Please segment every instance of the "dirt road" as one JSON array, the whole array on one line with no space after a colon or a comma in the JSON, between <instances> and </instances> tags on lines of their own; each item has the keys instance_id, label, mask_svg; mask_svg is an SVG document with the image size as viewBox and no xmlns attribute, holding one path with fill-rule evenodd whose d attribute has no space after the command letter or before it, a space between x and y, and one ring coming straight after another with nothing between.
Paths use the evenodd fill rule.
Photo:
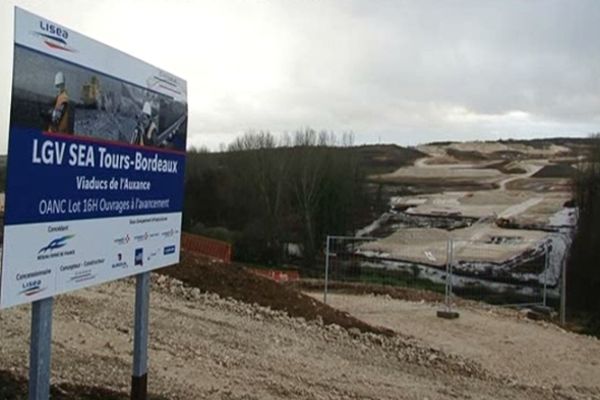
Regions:
<instances>
[{"instance_id":1,"label":"dirt road","mask_svg":"<svg viewBox=\"0 0 600 400\"><path fill-rule=\"evenodd\" d=\"M391 338L370 333L348 332L335 325L329 326L288 317L280 312L200 293L197 288L187 289L177 282L163 276L154 279L150 315L150 358L149 387L151 392L172 399L503 399L587 399L589 395L556 389L526 386L509 382L469 361L418 345L400 336ZM134 290L133 281L120 281L58 297L55 304L52 376L53 384L66 382L110 388L126 393L130 378L132 317ZM9 371L19 376L26 376L30 308L25 305L0 312L0 370Z\"/></svg>"},{"instance_id":2,"label":"dirt road","mask_svg":"<svg viewBox=\"0 0 600 400\"><path fill-rule=\"evenodd\" d=\"M528 385L567 388L572 392L585 393L591 398L600 398L600 341L594 338L567 332L554 325L527 320L515 311L495 307L471 306L460 308L460 318L456 320L437 319L436 312L440 306L427 303L408 302L381 296L363 296L330 294L328 304L346 311L367 322L387 327L415 337L421 342L438 348L445 352L458 355L477 362L487 369L506 376L515 381ZM317 299L322 293L313 293Z\"/></svg>"}]
</instances>

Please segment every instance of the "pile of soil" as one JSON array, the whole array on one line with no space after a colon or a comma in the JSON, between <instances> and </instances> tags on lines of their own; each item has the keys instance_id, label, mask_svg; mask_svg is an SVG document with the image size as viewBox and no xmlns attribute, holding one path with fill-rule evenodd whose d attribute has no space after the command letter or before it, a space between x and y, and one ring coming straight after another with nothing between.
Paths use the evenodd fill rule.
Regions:
<instances>
[{"instance_id":1,"label":"pile of soil","mask_svg":"<svg viewBox=\"0 0 600 400\"><path fill-rule=\"evenodd\" d=\"M484 166L484 168L491 168L496 169L501 172L505 174L523 174L527 173L527 170L516 166L511 162L513 161L509 159L489 164Z\"/></svg>"},{"instance_id":2,"label":"pile of soil","mask_svg":"<svg viewBox=\"0 0 600 400\"><path fill-rule=\"evenodd\" d=\"M562 164L552 164L545 166L539 171L532 176L535 178L570 178L574 177L577 173L577 169L568 164L560 163Z\"/></svg>"},{"instance_id":3,"label":"pile of soil","mask_svg":"<svg viewBox=\"0 0 600 400\"><path fill-rule=\"evenodd\" d=\"M347 329L357 328L362 332L368 332L390 336L396 335L392 330L372 326L351 316L347 313L337 310L302 293L292 287L288 287L266 278L252 273L239 263L225 264L187 252L181 251L181 264L157 270L158 273L170 276L183 282L190 287L195 287L204 292L215 293L222 297L228 297L251 304L255 303L264 307L286 312L290 317L303 318L308 321L321 318L324 324L328 325L335 324Z\"/></svg>"},{"instance_id":4,"label":"pile of soil","mask_svg":"<svg viewBox=\"0 0 600 400\"><path fill-rule=\"evenodd\" d=\"M347 149L349 152L353 153L359 157L361 167L363 168L366 175L389 173L394 171L402 167L411 165L419 158L427 157L426 154L414 148L406 147L402 147L395 145L363 145Z\"/></svg>"},{"instance_id":5,"label":"pile of soil","mask_svg":"<svg viewBox=\"0 0 600 400\"><path fill-rule=\"evenodd\" d=\"M474 151L465 151L452 148L446 149L446 153L450 156L460 161L483 161L489 159L485 155L480 152Z\"/></svg>"}]
</instances>

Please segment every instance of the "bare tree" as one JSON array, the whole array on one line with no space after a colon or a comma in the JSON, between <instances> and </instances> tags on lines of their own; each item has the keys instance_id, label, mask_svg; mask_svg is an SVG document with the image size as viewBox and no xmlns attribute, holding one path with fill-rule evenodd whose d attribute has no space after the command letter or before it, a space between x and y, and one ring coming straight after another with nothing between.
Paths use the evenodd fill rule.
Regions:
<instances>
[{"instance_id":1,"label":"bare tree","mask_svg":"<svg viewBox=\"0 0 600 400\"><path fill-rule=\"evenodd\" d=\"M229 152L235 155L237 159L237 172L245 181L251 185L257 195L260 206L260 213L264 215L264 232L267 249L273 258L272 262L276 263L280 261L282 248L281 237L282 216L284 203L286 177L288 165L287 156L277 149L277 142L274 136L268 131L261 131L257 132L249 131L232 143L229 147ZM248 196L252 196L252 191L248 190Z\"/></svg>"},{"instance_id":2,"label":"bare tree","mask_svg":"<svg viewBox=\"0 0 600 400\"><path fill-rule=\"evenodd\" d=\"M217 227L229 230L230 236L236 243L236 252L245 260L277 264L283 260L283 242L296 241L302 244L305 266L313 266L326 233L350 233L353 228L357 199L362 199L362 179L358 173L358 164L355 150L346 147L352 144L352 134L344 134L340 140L334 133L325 131L318 132L310 128L306 128L276 137L268 131L248 131L229 145L225 153L194 153L190 155L186 185L186 226Z\"/></svg>"},{"instance_id":3,"label":"bare tree","mask_svg":"<svg viewBox=\"0 0 600 400\"><path fill-rule=\"evenodd\" d=\"M298 212L302 222L304 259L307 266L312 266L315 260L318 246L317 239L316 217L318 210L323 181L327 164L327 156L326 147L332 140L325 131L318 134L315 130L307 128L295 132L294 139L295 148L293 173L291 185Z\"/></svg>"},{"instance_id":4,"label":"bare tree","mask_svg":"<svg viewBox=\"0 0 600 400\"><path fill-rule=\"evenodd\" d=\"M590 151L584 162L578 168L578 173L573 183L574 195L579 215L577 229L571 249L568 268L567 286L569 303L569 308L585 311L591 314L591 329L600 332L600 298L598 294L600 287L600 268L597 263L600 253L600 231L598 227L600 223L600 135L594 135Z\"/></svg>"}]
</instances>

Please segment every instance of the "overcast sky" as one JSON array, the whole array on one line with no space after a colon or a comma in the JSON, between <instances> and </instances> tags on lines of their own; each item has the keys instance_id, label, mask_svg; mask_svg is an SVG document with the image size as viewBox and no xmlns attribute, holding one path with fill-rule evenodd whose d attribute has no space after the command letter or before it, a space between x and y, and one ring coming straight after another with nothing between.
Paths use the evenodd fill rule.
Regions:
<instances>
[{"instance_id":1,"label":"overcast sky","mask_svg":"<svg viewBox=\"0 0 600 400\"><path fill-rule=\"evenodd\" d=\"M339 132L354 131L357 142L415 144L437 140L479 140L515 137L583 136L600 130L600 1L590 0L405 1L231 0L192 1L188 0L70 0L3 0L0 6L0 123L1 137L6 138L12 65L13 5L17 5L140 58L188 80L189 112L188 144L215 148L249 129L265 129L277 133L307 126ZM0 151L4 152L7 144L1 143Z\"/></svg>"}]
</instances>

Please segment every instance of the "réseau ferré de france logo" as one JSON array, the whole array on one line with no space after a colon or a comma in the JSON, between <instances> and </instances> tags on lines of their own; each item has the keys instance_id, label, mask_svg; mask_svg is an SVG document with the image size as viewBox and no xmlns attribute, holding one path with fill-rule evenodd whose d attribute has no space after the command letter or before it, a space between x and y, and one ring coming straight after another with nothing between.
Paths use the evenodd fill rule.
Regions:
<instances>
[{"instance_id":1,"label":"r\u00e9seau ferr\u00e9 de france logo","mask_svg":"<svg viewBox=\"0 0 600 400\"><path fill-rule=\"evenodd\" d=\"M55 239L51 241L47 245L43 247L39 250L38 254L59 249L63 247L67 244L67 241L75 236L76 235L67 235Z\"/></svg>"}]
</instances>

